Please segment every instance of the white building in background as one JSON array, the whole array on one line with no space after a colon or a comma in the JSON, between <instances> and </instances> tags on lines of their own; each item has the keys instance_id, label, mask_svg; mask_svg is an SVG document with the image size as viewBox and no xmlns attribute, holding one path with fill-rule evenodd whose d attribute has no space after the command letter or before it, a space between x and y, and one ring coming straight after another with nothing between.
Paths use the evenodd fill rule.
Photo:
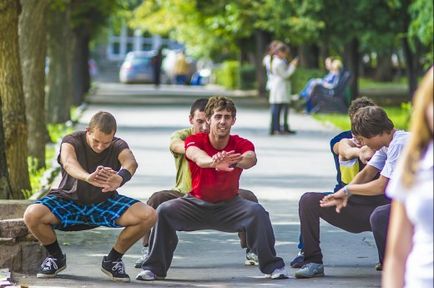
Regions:
<instances>
[{"instance_id":1,"label":"white building in background","mask_svg":"<svg viewBox=\"0 0 434 288\"><path fill-rule=\"evenodd\" d=\"M108 44L106 50L107 60L115 62L122 61L125 57L127 53L131 51L150 50L158 49L160 46L164 46L170 49L181 49L185 47L174 40L165 39L158 35L154 35L151 37L142 37L142 31L138 29L134 30L133 35L128 35L128 29L126 25L123 25L119 35L114 35L112 30L109 34Z\"/></svg>"}]
</instances>

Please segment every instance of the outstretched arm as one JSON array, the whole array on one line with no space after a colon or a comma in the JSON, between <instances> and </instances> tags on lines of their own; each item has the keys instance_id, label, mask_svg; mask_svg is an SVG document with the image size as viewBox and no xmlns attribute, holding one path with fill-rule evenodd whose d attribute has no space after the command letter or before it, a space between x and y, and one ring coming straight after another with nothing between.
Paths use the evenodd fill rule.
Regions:
<instances>
[{"instance_id":1,"label":"outstretched arm","mask_svg":"<svg viewBox=\"0 0 434 288\"><path fill-rule=\"evenodd\" d=\"M256 154L254 151L247 151L241 155L242 159L235 165L236 167L244 169L248 169L256 165L257 161Z\"/></svg>"},{"instance_id":2,"label":"outstretched arm","mask_svg":"<svg viewBox=\"0 0 434 288\"><path fill-rule=\"evenodd\" d=\"M97 170L92 173L88 173L80 164L77 159L76 151L72 145L68 143L63 143L61 146L61 151L60 158L63 168L70 176L74 178L88 183L94 186L103 188L107 186L106 182L106 178L99 172L102 168L102 166L98 167Z\"/></svg>"},{"instance_id":3,"label":"outstretched arm","mask_svg":"<svg viewBox=\"0 0 434 288\"><path fill-rule=\"evenodd\" d=\"M136 170L138 166L137 162L131 150L129 149L125 149L118 155L118 159L121 164L121 170L127 170L128 172L124 171L128 177L127 181L134 175ZM106 183L109 187L105 187L102 191L103 192L113 191L120 187L124 183L124 179L121 175L119 171L115 171L110 168L105 167L102 171L106 178Z\"/></svg>"},{"instance_id":4,"label":"outstretched arm","mask_svg":"<svg viewBox=\"0 0 434 288\"><path fill-rule=\"evenodd\" d=\"M320 201L320 207L331 207L336 206L336 211L339 213L342 208L346 207L349 198L351 194L368 196L372 196L384 194L385 189L390 179L381 175L378 179L372 180L376 175L378 171L374 166L367 165L362 171L358 173L351 183L345 186L345 187L334 193L326 196Z\"/></svg>"},{"instance_id":5,"label":"outstretched arm","mask_svg":"<svg viewBox=\"0 0 434 288\"><path fill-rule=\"evenodd\" d=\"M242 160L242 155L233 151L226 152L226 151L219 152L211 157L204 151L199 148L194 146L187 147L186 154L187 158L188 158L197 164L200 168L215 168L216 170L227 171L231 171L234 169L233 166L234 165Z\"/></svg>"},{"instance_id":6,"label":"outstretched arm","mask_svg":"<svg viewBox=\"0 0 434 288\"><path fill-rule=\"evenodd\" d=\"M178 138L174 139L173 139L170 144L170 151L177 154L185 154L185 143L182 139Z\"/></svg>"}]
</instances>

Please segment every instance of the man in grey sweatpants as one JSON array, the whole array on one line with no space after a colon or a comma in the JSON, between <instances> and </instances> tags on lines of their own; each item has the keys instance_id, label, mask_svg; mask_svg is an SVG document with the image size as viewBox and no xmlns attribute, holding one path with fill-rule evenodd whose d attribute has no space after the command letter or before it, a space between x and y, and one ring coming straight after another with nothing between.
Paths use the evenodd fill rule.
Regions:
<instances>
[{"instance_id":1,"label":"man in grey sweatpants","mask_svg":"<svg viewBox=\"0 0 434 288\"><path fill-rule=\"evenodd\" d=\"M231 127L235 124L236 110L235 105L230 99L223 97L211 97L205 109L206 119L210 126L210 134L200 133L190 136L185 140L186 156L189 161L192 180L192 190L187 196L165 202L157 208L158 220L152 232L149 247L149 253L136 280L150 281L165 278L173 258L173 254L178 242L176 231L192 231L206 229L213 229L226 232L234 232L245 231L247 240L247 246L257 253L259 264L259 269L271 279L287 278L287 274L283 260L276 256L274 234L268 213L260 204L238 197L239 179L243 169L248 169L254 166L257 160L253 144L248 140L235 135L230 135Z\"/></svg>"}]
</instances>

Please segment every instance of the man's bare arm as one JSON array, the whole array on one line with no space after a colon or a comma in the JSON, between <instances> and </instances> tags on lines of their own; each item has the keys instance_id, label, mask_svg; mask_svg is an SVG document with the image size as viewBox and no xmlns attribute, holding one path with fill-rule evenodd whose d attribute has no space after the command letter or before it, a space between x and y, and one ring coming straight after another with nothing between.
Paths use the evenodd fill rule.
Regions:
<instances>
[{"instance_id":1,"label":"man's bare arm","mask_svg":"<svg viewBox=\"0 0 434 288\"><path fill-rule=\"evenodd\" d=\"M169 149L174 153L179 154L184 154L186 153L185 148L185 144L183 140L179 138L175 139L174 139L171 141Z\"/></svg>"},{"instance_id":2,"label":"man's bare arm","mask_svg":"<svg viewBox=\"0 0 434 288\"><path fill-rule=\"evenodd\" d=\"M108 169L106 171L107 180L106 178L106 183L108 186L103 189L102 192L106 192L113 191L120 187L124 183L129 180L136 170L138 165L134 156L130 149L125 149L118 155L118 159L121 164L121 170L125 169L131 174L122 176L121 173L117 174L118 171L114 171L111 169L106 167L102 170ZM128 176L124 182L124 176Z\"/></svg>"},{"instance_id":3,"label":"man's bare arm","mask_svg":"<svg viewBox=\"0 0 434 288\"><path fill-rule=\"evenodd\" d=\"M234 165L242 160L242 156L240 154L233 151L222 151L217 153L211 157L204 151L197 147L192 146L187 148L186 153L187 158L188 158L197 164L200 168L214 168L217 170L230 172L234 169L233 166Z\"/></svg>"},{"instance_id":4,"label":"man's bare arm","mask_svg":"<svg viewBox=\"0 0 434 288\"><path fill-rule=\"evenodd\" d=\"M257 161L256 153L253 151L247 151L240 156L242 156L242 160L237 163L236 166L237 167L244 169L248 169L256 165Z\"/></svg>"},{"instance_id":5,"label":"man's bare arm","mask_svg":"<svg viewBox=\"0 0 434 288\"><path fill-rule=\"evenodd\" d=\"M204 151L197 147L191 146L193 147L189 147L186 151L186 156L191 160L196 163L199 167L204 168L215 168L211 166L214 164L214 161L211 156L210 156Z\"/></svg>"},{"instance_id":6,"label":"man's bare arm","mask_svg":"<svg viewBox=\"0 0 434 288\"><path fill-rule=\"evenodd\" d=\"M385 193L385 189L390 179L381 175L380 176L379 178L369 182L361 184L353 184L351 183L347 185L347 188L350 193L356 195L373 196L377 195L381 195Z\"/></svg>"},{"instance_id":7,"label":"man's bare arm","mask_svg":"<svg viewBox=\"0 0 434 288\"><path fill-rule=\"evenodd\" d=\"M119 154L118 158L119 162L120 162L123 169L127 169L130 173L132 175L134 175L138 166L138 164L131 150L129 149L125 149Z\"/></svg>"},{"instance_id":8,"label":"man's bare arm","mask_svg":"<svg viewBox=\"0 0 434 288\"><path fill-rule=\"evenodd\" d=\"M370 165L366 165L353 179L350 184L360 184L367 183L375 179L375 178L380 171L376 168L375 167Z\"/></svg>"},{"instance_id":9,"label":"man's bare arm","mask_svg":"<svg viewBox=\"0 0 434 288\"><path fill-rule=\"evenodd\" d=\"M334 152L339 155L339 159L342 160L349 160L360 157L359 156L360 148L356 146L352 140L350 139L343 139L338 142L338 144L337 142L333 148Z\"/></svg>"},{"instance_id":10,"label":"man's bare arm","mask_svg":"<svg viewBox=\"0 0 434 288\"><path fill-rule=\"evenodd\" d=\"M87 179L90 174L86 171L84 169L78 162L76 152L74 148L71 144L67 143L63 143L61 146L61 153L60 155L61 163L65 171L71 176L76 179L87 182Z\"/></svg>"}]
</instances>

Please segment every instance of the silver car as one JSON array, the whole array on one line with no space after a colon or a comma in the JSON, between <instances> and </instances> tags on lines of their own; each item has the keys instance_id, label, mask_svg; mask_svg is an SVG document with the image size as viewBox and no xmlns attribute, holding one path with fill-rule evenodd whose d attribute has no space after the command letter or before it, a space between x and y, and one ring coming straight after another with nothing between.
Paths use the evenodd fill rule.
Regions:
<instances>
[{"instance_id":1,"label":"silver car","mask_svg":"<svg viewBox=\"0 0 434 288\"><path fill-rule=\"evenodd\" d=\"M152 83L154 80L152 59L156 55L156 51L134 51L127 54L124 61L121 66L120 70L119 75L120 82L125 83Z\"/></svg>"}]
</instances>

